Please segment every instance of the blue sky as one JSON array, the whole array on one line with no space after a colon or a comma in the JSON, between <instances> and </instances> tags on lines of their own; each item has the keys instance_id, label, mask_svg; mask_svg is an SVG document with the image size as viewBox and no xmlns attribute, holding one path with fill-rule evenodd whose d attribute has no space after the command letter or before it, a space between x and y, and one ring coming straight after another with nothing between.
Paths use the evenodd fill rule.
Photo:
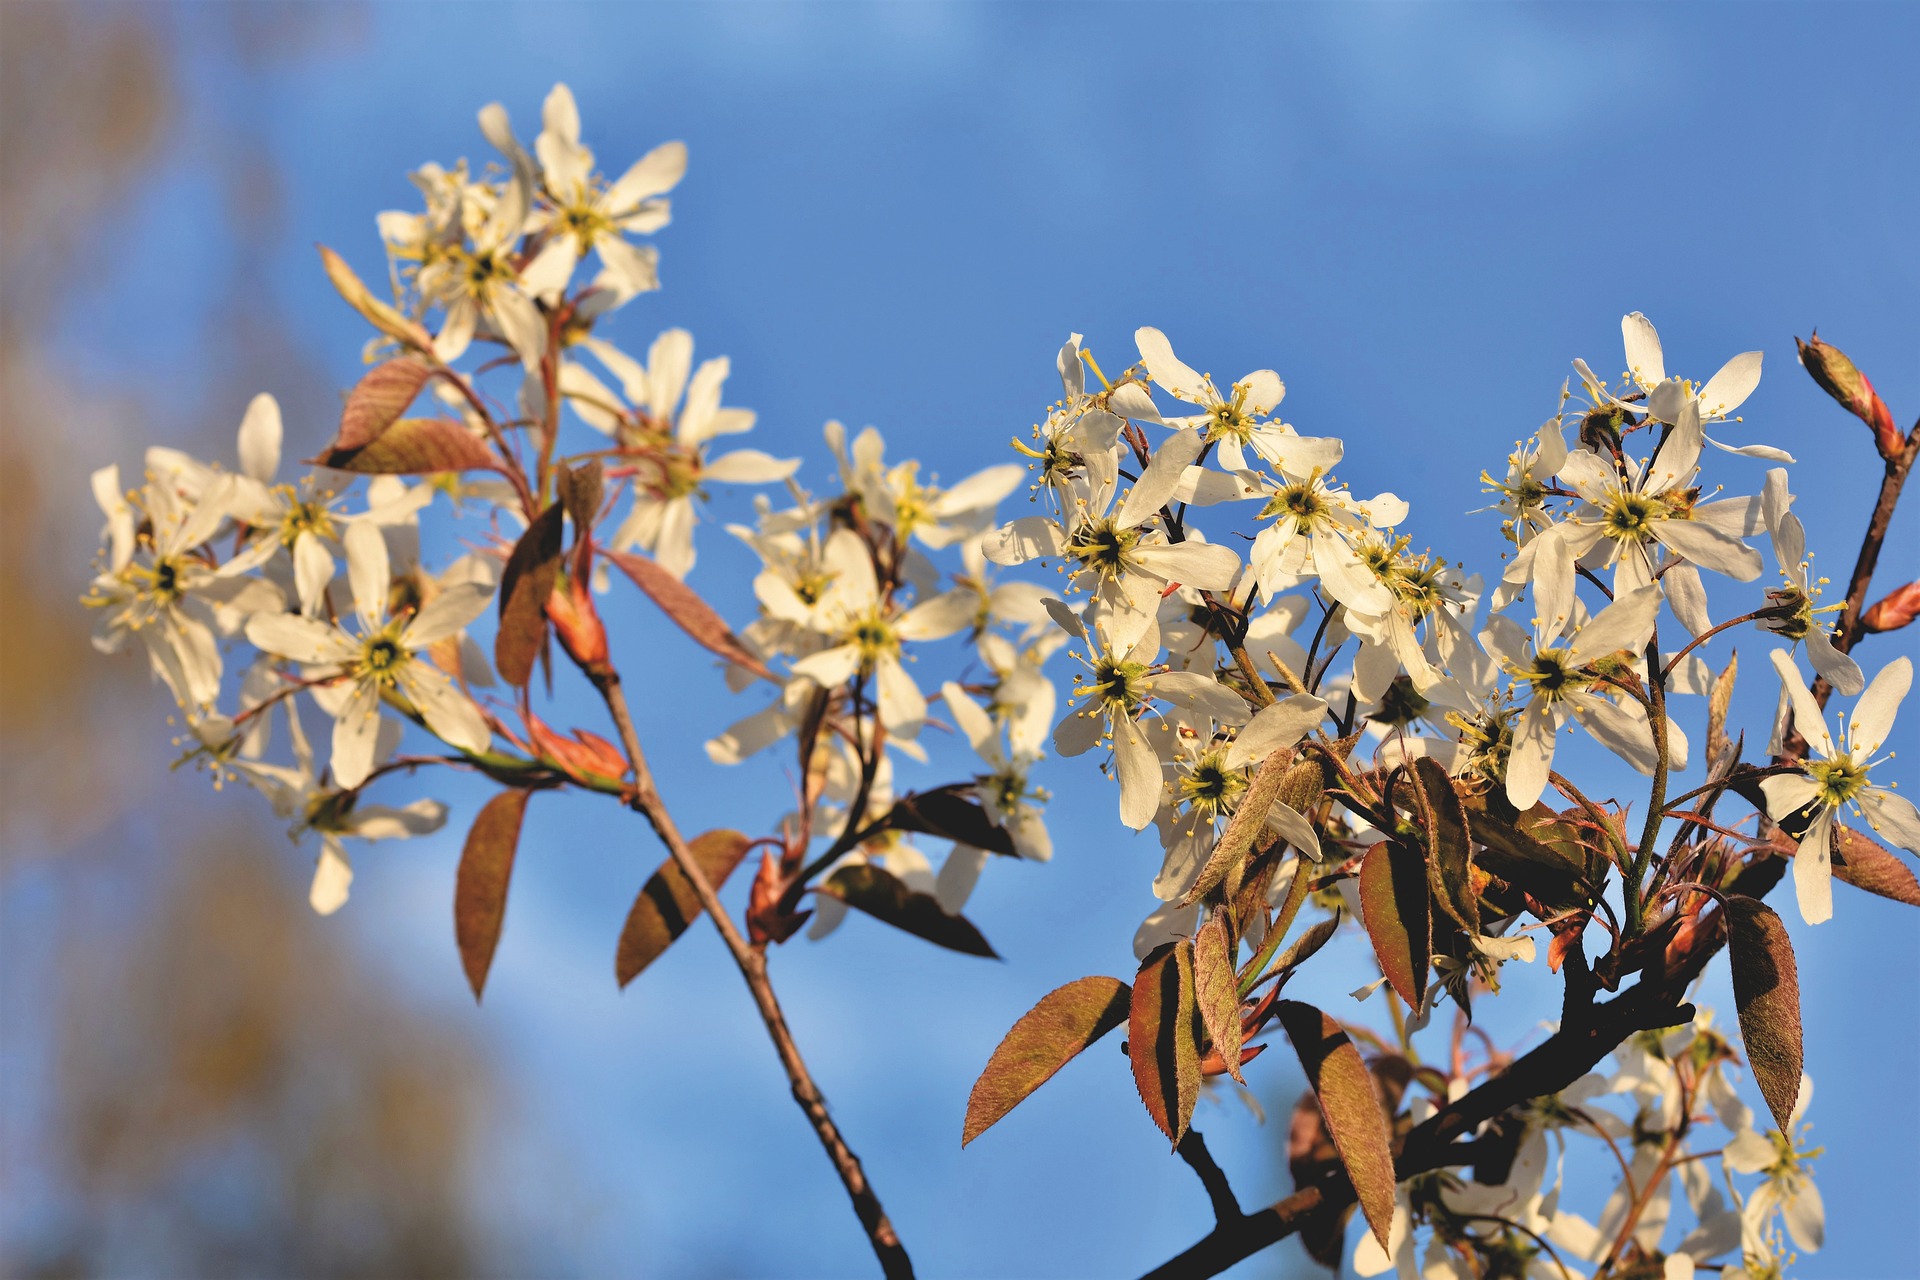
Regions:
<instances>
[{"instance_id":1,"label":"blue sky","mask_svg":"<svg viewBox=\"0 0 1920 1280\"><path fill-rule=\"evenodd\" d=\"M1764 348L1767 371L1740 438L1787 446L1818 567L1844 580L1879 472L1865 429L1833 407L1794 364L1792 339L1817 325L1868 370L1902 423L1918 412L1920 121L1904 91L1920 21L1909 6L652 6L371 6L310 57L249 68L187 11L188 109L110 248L114 267L70 309L63 354L105 385L154 387L224 452L253 386L208 409L204 323L227 265L213 163L239 130L283 163L287 212L267 269L273 298L339 386L355 378L362 332L315 267L315 241L378 273L374 211L411 205L410 167L486 153L473 112L497 98L530 138L549 85L569 82L604 168L681 137L693 158L660 244L665 288L623 311L611 335L636 350L670 324L734 361L727 399L760 412L755 444L823 469L822 422L867 423L949 480L996 461L1057 392L1051 355L1070 330L1124 365L1134 327L1154 323L1216 373L1272 366L1287 379L1286 417L1307 433L1342 435L1354 487L1409 497L1415 541L1483 566L1499 547L1476 477L1551 411L1573 356L1617 370L1620 314L1642 309L1661 327L1671 368L1703 377L1736 351ZM629 1270L636 1256L672 1272L838 1274L864 1267L864 1247L711 930L700 929L623 996L612 989L612 939L656 847L607 806L544 796L535 802L487 1004L472 1009L445 925L459 831L361 860L353 904L338 922L416 998L471 1023L500 1059L514 1099L482 1197L589 1273ZM1043 991L1087 972L1123 972L1158 850L1119 832L1104 785L1058 768L1053 864L991 867L970 911L1008 963L939 954L865 921L775 955L777 977L815 1071L926 1275L1115 1274L1157 1262L1203 1232L1206 1200L1143 1118L1117 1052L1097 1052L964 1154L957 1143L965 1090L1000 1034ZM1891 1274L1912 1257L1920 1020L1902 983L1920 961L1910 910L1842 889L1835 926L1797 927L1831 1245L1800 1268L1809 1277ZM700 655L636 607L615 606L617 633L661 683L641 704L642 736L706 735L739 714ZM664 789L690 827L772 821L787 793L773 765L722 774L697 751L655 751ZM1249 1204L1288 1190L1279 1150L1298 1075L1265 1067L1266 1128L1229 1103L1197 1119ZM707 524L695 584L744 621L746 560ZM331 433L328 400L288 401L290 451L309 456ZM1920 575L1911 510L1882 558L1880 591ZM1867 670L1914 645L1905 635L1865 654ZM1518 1040L1533 1020L1505 1009L1491 1025ZM1757 487L1761 467L1733 460L1728 482ZM441 792L470 811L482 792L454 784ZM1750 673L1749 724L1771 698ZM1305 998L1344 1000L1330 975Z\"/></svg>"}]
</instances>

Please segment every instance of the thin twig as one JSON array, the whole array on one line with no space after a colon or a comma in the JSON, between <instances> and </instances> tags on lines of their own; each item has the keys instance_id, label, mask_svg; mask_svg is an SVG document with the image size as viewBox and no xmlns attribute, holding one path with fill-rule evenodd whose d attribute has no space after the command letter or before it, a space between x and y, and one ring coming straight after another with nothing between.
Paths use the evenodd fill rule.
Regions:
<instances>
[{"instance_id":1,"label":"thin twig","mask_svg":"<svg viewBox=\"0 0 1920 1280\"><path fill-rule=\"evenodd\" d=\"M912 1264L858 1159L839 1132L786 1023L769 978L764 951L749 944L728 915L712 885L680 833L654 784L617 673L597 680L634 772L632 806L646 817L690 885L724 941L751 992L788 1077L794 1099L807 1116L839 1174L886 1278L911 1278Z\"/></svg>"}]
</instances>

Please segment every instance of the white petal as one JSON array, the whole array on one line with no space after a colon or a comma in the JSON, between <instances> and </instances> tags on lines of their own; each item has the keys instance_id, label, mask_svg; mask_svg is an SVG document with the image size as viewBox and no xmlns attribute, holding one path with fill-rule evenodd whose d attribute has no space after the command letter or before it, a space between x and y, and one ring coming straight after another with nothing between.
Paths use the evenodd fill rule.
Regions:
<instances>
[{"instance_id":1,"label":"white petal","mask_svg":"<svg viewBox=\"0 0 1920 1280\"><path fill-rule=\"evenodd\" d=\"M349 525L343 537L348 563L348 571L356 612L367 631L377 630L385 620L391 580L389 555L382 529L368 521L357 520Z\"/></svg>"},{"instance_id":2,"label":"white petal","mask_svg":"<svg viewBox=\"0 0 1920 1280\"><path fill-rule=\"evenodd\" d=\"M1206 714L1223 725L1239 725L1247 722L1251 712L1244 698L1208 676L1195 672L1167 672L1149 677L1144 683L1153 697Z\"/></svg>"},{"instance_id":3,"label":"white petal","mask_svg":"<svg viewBox=\"0 0 1920 1280\"><path fill-rule=\"evenodd\" d=\"M1120 785L1120 816L1123 824L1134 830L1141 830L1151 822L1161 803L1163 787L1160 761L1138 724L1127 716L1117 716L1113 736L1115 766Z\"/></svg>"},{"instance_id":4,"label":"white petal","mask_svg":"<svg viewBox=\"0 0 1920 1280\"><path fill-rule=\"evenodd\" d=\"M1020 487L1027 475L1025 468L1017 464L1008 464L982 470L942 493L932 504L933 514L942 519L949 519L962 514L992 507Z\"/></svg>"},{"instance_id":5,"label":"white petal","mask_svg":"<svg viewBox=\"0 0 1920 1280\"><path fill-rule=\"evenodd\" d=\"M1152 327L1142 327L1135 332L1136 343L1153 381L1178 399L1197 405L1205 405L1210 402L1203 389L1205 382L1201 375L1176 357L1164 332Z\"/></svg>"},{"instance_id":6,"label":"white petal","mask_svg":"<svg viewBox=\"0 0 1920 1280\"><path fill-rule=\"evenodd\" d=\"M278 467L281 453L283 429L279 406L272 395L262 392L251 400L239 430L238 453L242 473L263 484L271 484Z\"/></svg>"},{"instance_id":7,"label":"white petal","mask_svg":"<svg viewBox=\"0 0 1920 1280\"><path fill-rule=\"evenodd\" d=\"M1283 802L1275 801L1266 817L1266 824L1273 829L1290 845L1314 861L1322 861L1323 853L1313 826L1302 814Z\"/></svg>"},{"instance_id":8,"label":"white petal","mask_svg":"<svg viewBox=\"0 0 1920 1280\"><path fill-rule=\"evenodd\" d=\"M1520 716L1515 727L1515 739L1510 754L1505 786L1509 801L1522 812L1532 808L1545 790L1553 756L1556 730L1550 710L1542 701L1534 701Z\"/></svg>"},{"instance_id":9,"label":"white petal","mask_svg":"<svg viewBox=\"0 0 1920 1280\"><path fill-rule=\"evenodd\" d=\"M1620 650L1638 651L1652 633L1660 600L1659 587L1649 586L1637 589L1615 600L1576 632L1570 651L1573 661L1583 664Z\"/></svg>"},{"instance_id":10,"label":"white petal","mask_svg":"<svg viewBox=\"0 0 1920 1280\"><path fill-rule=\"evenodd\" d=\"M1264 707L1240 730L1228 752L1227 763L1230 768L1243 767L1262 759L1273 751L1292 746L1313 730L1325 713L1327 704L1321 699L1308 694L1297 694Z\"/></svg>"},{"instance_id":11,"label":"white petal","mask_svg":"<svg viewBox=\"0 0 1920 1280\"><path fill-rule=\"evenodd\" d=\"M1679 519L1664 519L1653 522L1653 534L1663 545L1691 562L1740 582L1752 581L1759 577L1762 567L1760 554L1737 539L1703 522Z\"/></svg>"},{"instance_id":12,"label":"white petal","mask_svg":"<svg viewBox=\"0 0 1920 1280\"><path fill-rule=\"evenodd\" d=\"M792 669L795 674L807 677L824 688L834 688L851 678L860 667L861 657L859 650L851 645L842 645L819 652L793 664Z\"/></svg>"},{"instance_id":13,"label":"white petal","mask_svg":"<svg viewBox=\"0 0 1920 1280\"><path fill-rule=\"evenodd\" d=\"M336 784L347 789L357 788L366 780L374 765L381 723L379 692L373 684L364 682L355 685L336 719L332 737L331 766Z\"/></svg>"},{"instance_id":14,"label":"white petal","mask_svg":"<svg viewBox=\"0 0 1920 1280\"><path fill-rule=\"evenodd\" d=\"M357 646L336 627L316 620L289 614L256 614L248 620L245 633L249 642L264 652L305 664L329 664L347 661L357 653Z\"/></svg>"},{"instance_id":15,"label":"white petal","mask_svg":"<svg viewBox=\"0 0 1920 1280\"><path fill-rule=\"evenodd\" d=\"M323 840L310 890L309 901L312 908L318 915L329 915L340 909L348 899L353 873L341 847L331 837Z\"/></svg>"},{"instance_id":16,"label":"white petal","mask_svg":"<svg viewBox=\"0 0 1920 1280\"><path fill-rule=\"evenodd\" d=\"M1811 777L1801 774L1793 773L1776 775L1761 779L1758 784L1763 792L1769 817L1778 822L1813 801L1820 789Z\"/></svg>"},{"instance_id":17,"label":"white petal","mask_svg":"<svg viewBox=\"0 0 1920 1280\"><path fill-rule=\"evenodd\" d=\"M1770 658L1780 677L1784 692L1793 710L1797 732L1825 758L1832 759L1837 754L1826 724L1823 711L1812 695L1787 650L1771 651Z\"/></svg>"},{"instance_id":18,"label":"white petal","mask_svg":"<svg viewBox=\"0 0 1920 1280\"><path fill-rule=\"evenodd\" d=\"M1824 1207L1819 1191L1810 1179L1803 1175L1802 1181L1782 1206L1782 1216L1789 1235L1800 1249L1809 1252L1819 1251L1824 1242Z\"/></svg>"},{"instance_id":19,"label":"white petal","mask_svg":"<svg viewBox=\"0 0 1920 1280\"><path fill-rule=\"evenodd\" d=\"M1866 815L1875 834L1895 845L1911 852L1920 853L1920 812L1911 801L1891 791L1870 786L1859 794L1857 802Z\"/></svg>"},{"instance_id":20,"label":"white petal","mask_svg":"<svg viewBox=\"0 0 1920 1280\"><path fill-rule=\"evenodd\" d=\"M987 851L963 844L956 844L943 864L935 884L934 896L943 910L950 914L957 914L964 908L990 855Z\"/></svg>"},{"instance_id":21,"label":"white petal","mask_svg":"<svg viewBox=\"0 0 1920 1280\"><path fill-rule=\"evenodd\" d=\"M727 453L708 462L702 469L702 479L732 483L755 484L768 484L783 481L796 472L801 464L798 458L780 459L759 450L743 449Z\"/></svg>"},{"instance_id":22,"label":"white petal","mask_svg":"<svg viewBox=\"0 0 1920 1280\"><path fill-rule=\"evenodd\" d=\"M1651 385L1665 381L1665 374L1662 348L1657 332L1651 322L1641 313L1636 311L1622 318L1622 330L1627 366L1632 375L1644 384Z\"/></svg>"},{"instance_id":23,"label":"white petal","mask_svg":"<svg viewBox=\"0 0 1920 1280\"><path fill-rule=\"evenodd\" d=\"M1857 701L1848 731L1848 748L1856 760L1864 760L1877 754L1891 732L1900 704L1910 689L1912 682L1912 661L1901 655L1882 668Z\"/></svg>"},{"instance_id":24,"label":"white petal","mask_svg":"<svg viewBox=\"0 0 1920 1280\"><path fill-rule=\"evenodd\" d=\"M422 799L400 808L380 805L356 805L346 818L351 832L355 838L371 841L405 838L432 833L444 825L448 811L443 803L430 799Z\"/></svg>"},{"instance_id":25,"label":"white petal","mask_svg":"<svg viewBox=\"0 0 1920 1280\"><path fill-rule=\"evenodd\" d=\"M1240 567L1239 557L1230 547L1190 541L1171 545L1137 547L1133 554L1142 568L1163 579L1200 590L1226 590L1232 585Z\"/></svg>"},{"instance_id":26,"label":"white petal","mask_svg":"<svg viewBox=\"0 0 1920 1280\"><path fill-rule=\"evenodd\" d=\"M1809 925L1821 924L1832 917L1831 862L1831 835L1835 813L1831 808L1821 808L1815 815L1804 834L1793 859L1794 880L1802 919Z\"/></svg>"},{"instance_id":27,"label":"white petal","mask_svg":"<svg viewBox=\"0 0 1920 1280\"><path fill-rule=\"evenodd\" d=\"M420 712L430 730L454 747L473 754L485 753L491 743L491 731L479 708L439 670L422 660L415 660L404 666L400 678L400 687Z\"/></svg>"},{"instance_id":28,"label":"white petal","mask_svg":"<svg viewBox=\"0 0 1920 1280\"><path fill-rule=\"evenodd\" d=\"M672 141L655 148L629 168L611 187L604 198L606 207L616 215L625 212L643 200L672 190L683 177L687 163L687 150L684 142Z\"/></svg>"},{"instance_id":29,"label":"white petal","mask_svg":"<svg viewBox=\"0 0 1920 1280\"><path fill-rule=\"evenodd\" d=\"M1750 351L1735 356L1710 378L1698 395L1703 416L1710 419L1728 416L1749 397L1760 381L1763 359L1762 351Z\"/></svg>"},{"instance_id":30,"label":"white petal","mask_svg":"<svg viewBox=\"0 0 1920 1280\"><path fill-rule=\"evenodd\" d=\"M898 659L891 655L883 655L874 663L878 708L881 721L894 736L910 739L917 736L926 719L927 705L915 682L905 671Z\"/></svg>"},{"instance_id":31,"label":"white petal","mask_svg":"<svg viewBox=\"0 0 1920 1280\"><path fill-rule=\"evenodd\" d=\"M1835 647L1829 634L1824 628L1816 626L1805 638L1806 655L1817 673L1844 695L1856 696L1865 686L1865 676L1855 660Z\"/></svg>"},{"instance_id":32,"label":"white petal","mask_svg":"<svg viewBox=\"0 0 1920 1280\"><path fill-rule=\"evenodd\" d=\"M1163 441L1152 455L1148 465L1121 508L1117 522L1123 527L1136 527L1151 519L1172 497L1187 467L1192 465L1204 447L1204 436L1190 427Z\"/></svg>"},{"instance_id":33,"label":"white petal","mask_svg":"<svg viewBox=\"0 0 1920 1280\"><path fill-rule=\"evenodd\" d=\"M919 603L898 619L894 629L900 638L911 641L930 641L950 636L970 626L977 616L979 600L977 593L964 589L956 589Z\"/></svg>"},{"instance_id":34,"label":"white petal","mask_svg":"<svg viewBox=\"0 0 1920 1280\"><path fill-rule=\"evenodd\" d=\"M1031 516L1018 519L985 536L982 546L983 551L989 561L1004 565L1018 565L1032 560L1061 555L1067 542L1059 524L1049 517Z\"/></svg>"},{"instance_id":35,"label":"white petal","mask_svg":"<svg viewBox=\"0 0 1920 1280\"><path fill-rule=\"evenodd\" d=\"M402 636L402 643L410 650L422 649L463 629L485 611L494 596L491 587L476 583L465 583L445 588L435 595L408 624Z\"/></svg>"}]
</instances>

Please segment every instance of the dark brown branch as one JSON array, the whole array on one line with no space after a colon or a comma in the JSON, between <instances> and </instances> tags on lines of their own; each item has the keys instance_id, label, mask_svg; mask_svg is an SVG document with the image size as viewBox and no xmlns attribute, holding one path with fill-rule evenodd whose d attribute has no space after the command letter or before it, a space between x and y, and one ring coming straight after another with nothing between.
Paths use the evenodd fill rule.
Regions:
<instances>
[{"instance_id":1,"label":"dark brown branch","mask_svg":"<svg viewBox=\"0 0 1920 1280\"><path fill-rule=\"evenodd\" d=\"M1182 1137L1176 1149L1181 1158L1191 1167L1199 1178L1208 1196L1218 1223L1226 1224L1238 1221L1244 1214L1224 1172L1211 1155L1199 1131L1189 1128Z\"/></svg>"},{"instance_id":2,"label":"dark brown branch","mask_svg":"<svg viewBox=\"0 0 1920 1280\"><path fill-rule=\"evenodd\" d=\"M892 1280L912 1280L912 1264L858 1159L839 1132L793 1038L768 977L764 951L749 944L730 918L712 885L678 829L656 789L617 674L595 678L613 718L634 773L632 806L645 816L693 888L705 912L714 923L749 988L791 1084L792 1095L809 1120L841 1178L885 1276Z\"/></svg>"},{"instance_id":3,"label":"dark brown branch","mask_svg":"<svg viewBox=\"0 0 1920 1280\"><path fill-rule=\"evenodd\" d=\"M1560 1092L1584 1075L1633 1033L1689 1021L1693 1010L1682 1001L1685 988L1717 947L1702 947L1682 973L1639 983L1614 1000L1594 1006L1588 983L1569 981L1567 1017L1559 1031L1501 1072L1406 1134L1395 1161L1399 1181L1442 1167L1472 1164L1480 1153L1476 1142L1458 1143L1454 1140L1483 1122L1533 1098ZM1147 1274L1147 1280L1195 1280L1217 1274L1316 1221L1338 1216L1355 1202L1355 1191L1343 1172L1334 1169L1323 1180L1257 1212L1221 1223L1194 1246Z\"/></svg>"}]
</instances>

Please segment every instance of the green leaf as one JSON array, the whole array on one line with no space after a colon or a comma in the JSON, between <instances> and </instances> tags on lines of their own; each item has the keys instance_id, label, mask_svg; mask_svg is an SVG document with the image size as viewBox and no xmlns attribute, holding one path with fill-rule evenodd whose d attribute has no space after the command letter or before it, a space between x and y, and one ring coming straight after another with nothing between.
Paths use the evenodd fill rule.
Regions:
<instances>
[{"instance_id":1,"label":"green leaf","mask_svg":"<svg viewBox=\"0 0 1920 1280\"><path fill-rule=\"evenodd\" d=\"M1386 1248L1394 1212L1396 1177L1393 1162L1389 1121L1383 1109L1373 1079L1359 1053L1338 1023L1314 1006L1296 1001L1281 1001L1276 1005L1278 1018L1295 1049L1320 1108L1322 1118L1377 1241Z\"/></svg>"},{"instance_id":2,"label":"green leaf","mask_svg":"<svg viewBox=\"0 0 1920 1280\"><path fill-rule=\"evenodd\" d=\"M1412 1009L1420 1008L1426 992L1432 944L1431 931L1431 903L1426 862L1417 848L1392 839L1377 843L1367 852L1360 869L1358 889L1362 920L1382 970L1396 994Z\"/></svg>"},{"instance_id":3,"label":"green leaf","mask_svg":"<svg viewBox=\"0 0 1920 1280\"><path fill-rule=\"evenodd\" d=\"M819 888L819 892L833 896L879 920L942 947L966 954L992 958L999 958L978 929L963 916L946 914L933 895L914 891L884 869L869 863L855 863L837 869Z\"/></svg>"},{"instance_id":4,"label":"green leaf","mask_svg":"<svg viewBox=\"0 0 1920 1280\"><path fill-rule=\"evenodd\" d=\"M495 664L502 679L516 688L526 685L547 637L546 603L558 578L562 549L564 510L555 503L536 516L515 545L505 566L499 598L500 622L496 637Z\"/></svg>"},{"instance_id":5,"label":"green leaf","mask_svg":"<svg viewBox=\"0 0 1920 1280\"><path fill-rule=\"evenodd\" d=\"M669 859L646 881L631 908L620 935L615 960L617 982L623 989L688 929L704 911L693 886L675 861ZM716 891L727 881L753 841L738 831L720 829L704 833L690 842L689 852Z\"/></svg>"},{"instance_id":6,"label":"green leaf","mask_svg":"<svg viewBox=\"0 0 1920 1280\"><path fill-rule=\"evenodd\" d=\"M1182 941L1158 947L1142 964L1131 992L1127 1048L1138 1091L1153 1121L1175 1146L1186 1132L1198 1095L1201 1080L1199 1042L1202 1031L1196 1007L1192 942Z\"/></svg>"},{"instance_id":7,"label":"green leaf","mask_svg":"<svg viewBox=\"0 0 1920 1280\"><path fill-rule=\"evenodd\" d=\"M1848 827L1836 826L1833 838L1832 871L1835 877L1871 893L1910 905L1920 906L1920 883L1904 862L1878 843Z\"/></svg>"},{"instance_id":8,"label":"green leaf","mask_svg":"<svg viewBox=\"0 0 1920 1280\"><path fill-rule=\"evenodd\" d=\"M1449 774L1438 761L1426 756L1413 760L1411 774L1421 823L1428 840L1427 872L1434 902L1469 934L1477 937L1481 931L1478 895L1472 883L1473 845L1467 812Z\"/></svg>"},{"instance_id":9,"label":"green leaf","mask_svg":"<svg viewBox=\"0 0 1920 1280\"><path fill-rule=\"evenodd\" d=\"M527 802L532 792L516 788L498 793L479 812L467 836L456 875L454 911L456 939L465 972L477 1002L481 996L502 929L510 880Z\"/></svg>"},{"instance_id":10,"label":"green leaf","mask_svg":"<svg viewBox=\"0 0 1920 1280\"><path fill-rule=\"evenodd\" d=\"M1730 894L1723 900L1728 922L1728 949L1739 1023L1753 1074L1779 1128L1785 1133L1800 1090L1803 1061L1802 1027L1796 962L1784 924L1775 912L1757 899Z\"/></svg>"},{"instance_id":11,"label":"green leaf","mask_svg":"<svg viewBox=\"0 0 1920 1280\"><path fill-rule=\"evenodd\" d=\"M1227 1072L1235 1081L1244 1084L1241 1072L1242 1025L1234 959L1234 944L1228 933L1223 914L1217 911L1194 937L1194 975L1196 1004L1211 1043L1226 1065Z\"/></svg>"},{"instance_id":12,"label":"green leaf","mask_svg":"<svg viewBox=\"0 0 1920 1280\"><path fill-rule=\"evenodd\" d=\"M1013 856L1017 852L1009 833L991 820L983 806L959 794L956 787L944 787L928 791L910 794L896 801L887 818L887 825L896 830L934 835L1002 855Z\"/></svg>"},{"instance_id":13,"label":"green leaf","mask_svg":"<svg viewBox=\"0 0 1920 1280\"><path fill-rule=\"evenodd\" d=\"M1068 983L1045 996L1008 1031L970 1092L963 1132L963 1147L1005 1116L1074 1057L1128 1019L1131 990L1128 984L1109 977L1091 976Z\"/></svg>"},{"instance_id":14,"label":"green leaf","mask_svg":"<svg viewBox=\"0 0 1920 1280\"><path fill-rule=\"evenodd\" d=\"M643 557L602 548L601 555L620 569L673 621L696 643L726 660L777 683L761 659L754 654L699 595L652 561Z\"/></svg>"}]
</instances>

